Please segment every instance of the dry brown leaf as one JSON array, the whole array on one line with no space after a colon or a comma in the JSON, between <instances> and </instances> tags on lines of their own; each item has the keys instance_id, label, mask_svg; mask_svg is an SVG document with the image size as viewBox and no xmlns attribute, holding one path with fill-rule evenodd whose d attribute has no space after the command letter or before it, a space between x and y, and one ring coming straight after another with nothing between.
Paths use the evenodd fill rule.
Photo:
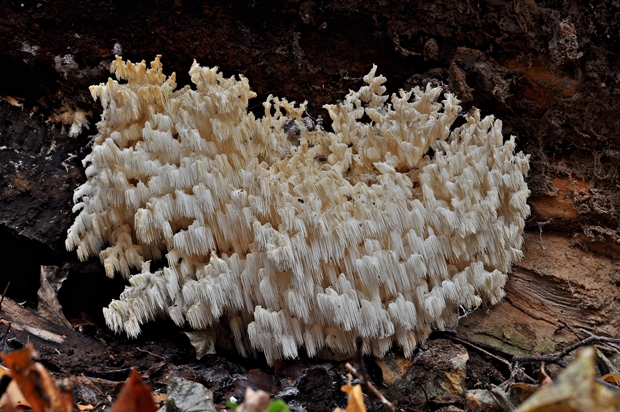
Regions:
<instances>
[{"instance_id":1,"label":"dry brown leaf","mask_svg":"<svg viewBox=\"0 0 620 412\"><path fill-rule=\"evenodd\" d=\"M6 366L10 369L13 379L17 384L26 400L30 403L31 407L34 412L72 412L73 404L70 388L66 386L57 387L52 380L46 369L40 364L32 360L38 356L31 343L27 344L25 348L19 351L15 351L3 356L3 360Z\"/></svg>"},{"instance_id":2,"label":"dry brown leaf","mask_svg":"<svg viewBox=\"0 0 620 412\"><path fill-rule=\"evenodd\" d=\"M4 97L4 100L11 105L17 107L23 108L23 104L19 102L25 100L22 98L16 98L7 95L7 96Z\"/></svg>"},{"instance_id":3,"label":"dry brown leaf","mask_svg":"<svg viewBox=\"0 0 620 412\"><path fill-rule=\"evenodd\" d=\"M531 396L515 412L582 412L599 411L620 412L620 393L609 388L595 380L595 365L596 353L593 347L586 347L579 351L575 360L555 379L553 383L542 388Z\"/></svg>"},{"instance_id":4,"label":"dry brown leaf","mask_svg":"<svg viewBox=\"0 0 620 412\"><path fill-rule=\"evenodd\" d=\"M11 380L6 389L0 398L0 409L4 412L15 412L20 410L20 406L21 407L32 409L30 405L21 392L17 384L14 380ZM5 376L11 376L10 371L4 367L0 367L0 377Z\"/></svg>"},{"instance_id":5,"label":"dry brown leaf","mask_svg":"<svg viewBox=\"0 0 620 412\"><path fill-rule=\"evenodd\" d=\"M11 376L10 375L10 370L2 366L0 366L0 378L5 375ZM0 323L2 322L0 319Z\"/></svg>"},{"instance_id":6,"label":"dry brown leaf","mask_svg":"<svg viewBox=\"0 0 620 412\"><path fill-rule=\"evenodd\" d=\"M157 410L150 387L144 383L135 368L131 370L129 377L116 401L111 408L111 412L154 412Z\"/></svg>"},{"instance_id":7,"label":"dry brown leaf","mask_svg":"<svg viewBox=\"0 0 620 412\"><path fill-rule=\"evenodd\" d=\"M206 330L188 332L184 332L188 337L192 346L195 348L196 354L196 359L199 360L203 357L209 354L216 354L215 345L216 337L216 333L214 328L210 328Z\"/></svg>"},{"instance_id":8,"label":"dry brown leaf","mask_svg":"<svg viewBox=\"0 0 620 412\"><path fill-rule=\"evenodd\" d=\"M366 407L365 407L363 394L361 386L359 384L354 386L346 385L340 389L348 394L348 401L346 409L344 412L366 412ZM342 412L341 408L336 408L333 412Z\"/></svg>"},{"instance_id":9,"label":"dry brown leaf","mask_svg":"<svg viewBox=\"0 0 620 412\"><path fill-rule=\"evenodd\" d=\"M540 385L541 387L541 388L553 383L553 379L549 376L548 376L544 378Z\"/></svg>"},{"instance_id":10,"label":"dry brown leaf","mask_svg":"<svg viewBox=\"0 0 620 412\"><path fill-rule=\"evenodd\" d=\"M538 378L538 384L539 382L541 388L552 383L553 383L553 379L552 379L546 366L544 362L542 362Z\"/></svg>"},{"instance_id":11,"label":"dry brown leaf","mask_svg":"<svg viewBox=\"0 0 620 412\"><path fill-rule=\"evenodd\" d=\"M516 383L509 386L515 391L517 396L521 402L526 399L540 388L540 386L531 384L523 383Z\"/></svg>"},{"instance_id":12,"label":"dry brown leaf","mask_svg":"<svg viewBox=\"0 0 620 412\"><path fill-rule=\"evenodd\" d=\"M57 298L57 294L63 282L68 277L68 269L54 266L40 266L40 287L37 293L38 297L38 302L37 313L43 317L58 325L69 328L73 328L71 324L65 317L61 306Z\"/></svg>"},{"instance_id":13,"label":"dry brown leaf","mask_svg":"<svg viewBox=\"0 0 620 412\"><path fill-rule=\"evenodd\" d=\"M29 403L25 399L21 393L16 383L12 382L7 389L0 399L0 410L4 412L18 412L27 411L32 409Z\"/></svg>"},{"instance_id":14,"label":"dry brown leaf","mask_svg":"<svg viewBox=\"0 0 620 412\"><path fill-rule=\"evenodd\" d=\"M600 377L603 381L607 382L620 387L620 374L607 374Z\"/></svg>"}]
</instances>

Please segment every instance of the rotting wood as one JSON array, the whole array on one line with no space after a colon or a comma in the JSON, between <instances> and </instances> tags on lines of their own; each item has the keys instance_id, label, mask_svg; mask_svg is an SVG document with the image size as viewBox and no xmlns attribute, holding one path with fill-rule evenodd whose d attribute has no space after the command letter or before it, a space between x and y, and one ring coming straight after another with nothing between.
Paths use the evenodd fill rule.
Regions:
<instances>
[{"instance_id":1,"label":"rotting wood","mask_svg":"<svg viewBox=\"0 0 620 412\"><path fill-rule=\"evenodd\" d=\"M56 366L60 371L73 366L84 369L92 365L92 360L106 356L106 347L94 338L82 334L72 329L60 326L42 317L31 310L21 306L9 298L5 298L0 316L0 322L5 325L11 325L8 339L23 345L30 341L41 355L53 353L53 356L46 356L46 361ZM0 334L4 335L9 326L0 326Z\"/></svg>"},{"instance_id":2,"label":"rotting wood","mask_svg":"<svg viewBox=\"0 0 620 412\"><path fill-rule=\"evenodd\" d=\"M545 249L539 243L538 231L526 233L524 237L524 259L514 267L505 288L506 296L502 302L487 310L481 309L460 320L457 330L459 336L474 343L495 348L510 354L526 355L558 352L575 341L573 333L561 325L566 324L585 329L602 336L618 337L620 327L620 320L615 314L620 301L614 281L619 265L614 259L585 249L573 243L569 236L558 234L543 234Z\"/></svg>"}]
</instances>

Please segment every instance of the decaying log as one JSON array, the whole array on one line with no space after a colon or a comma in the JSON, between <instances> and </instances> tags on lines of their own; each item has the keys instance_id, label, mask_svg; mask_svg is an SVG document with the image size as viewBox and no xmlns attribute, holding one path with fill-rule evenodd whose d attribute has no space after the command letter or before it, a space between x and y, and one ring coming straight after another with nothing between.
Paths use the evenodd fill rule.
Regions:
<instances>
[{"instance_id":1,"label":"decaying log","mask_svg":"<svg viewBox=\"0 0 620 412\"><path fill-rule=\"evenodd\" d=\"M617 337L620 333L620 319L617 315L620 304L617 285L620 263L611 257L587 250L568 236L561 234L530 233L525 234L524 250L525 258L515 266L505 288L506 296L501 303L487 310L479 310L462 319L458 328L458 334L465 339L512 354L546 354L556 352L577 340L573 333L563 326L562 322L576 329L582 328L603 336Z\"/></svg>"},{"instance_id":2,"label":"decaying log","mask_svg":"<svg viewBox=\"0 0 620 412\"><path fill-rule=\"evenodd\" d=\"M0 315L0 335L3 341L7 333L6 340L8 345L17 348L29 342L33 344L47 368L55 372L70 372L74 374L88 371L92 374L94 365L102 364L101 360L107 357L106 346L95 338L85 335L75 330L58 325L38 315L35 311L24 307L9 298L5 298L2 304Z\"/></svg>"}]
</instances>

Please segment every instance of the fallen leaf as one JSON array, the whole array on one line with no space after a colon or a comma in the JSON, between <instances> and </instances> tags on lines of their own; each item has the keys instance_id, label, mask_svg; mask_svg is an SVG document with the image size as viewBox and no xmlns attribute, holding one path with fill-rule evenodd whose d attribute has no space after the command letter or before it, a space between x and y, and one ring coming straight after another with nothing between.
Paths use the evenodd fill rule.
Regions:
<instances>
[{"instance_id":1,"label":"fallen leaf","mask_svg":"<svg viewBox=\"0 0 620 412\"><path fill-rule=\"evenodd\" d=\"M538 390L539 390L540 386L526 383L516 383L509 386L515 391L515 392L520 401L522 402Z\"/></svg>"},{"instance_id":2,"label":"fallen leaf","mask_svg":"<svg viewBox=\"0 0 620 412\"><path fill-rule=\"evenodd\" d=\"M0 409L4 412L14 412L21 411L23 407L23 409L32 409L30 403L26 400L15 381L11 381L8 386L5 392L0 399Z\"/></svg>"},{"instance_id":3,"label":"fallen leaf","mask_svg":"<svg viewBox=\"0 0 620 412\"><path fill-rule=\"evenodd\" d=\"M61 412L71 412L73 408L73 403L70 388L65 385L59 388L55 385L46 369L40 364L32 360L38 356L31 343L27 344L25 348L21 350L12 352L2 357L6 366L10 369L13 379L17 384L25 399L30 403L31 407L34 412L44 412L48 411Z\"/></svg>"},{"instance_id":4,"label":"fallen leaf","mask_svg":"<svg viewBox=\"0 0 620 412\"><path fill-rule=\"evenodd\" d=\"M90 404L86 405L83 405L79 404L77 405L76 405L79 411L81 411L94 410L94 406Z\"/></svg>"},{"instance_id":5,"label":"fallen leaf","mask_svg":"<svg viewBox=\"0 0 620 412\"><path fill-rule=\"evenodd\" d=\"M20 407L31 408L30 405L21 392L17 384L11 377L10 371L6 368L0 366L0 409L4 412L10 412L17 411Z\"/></svg>"},{"instance_id":6,"label":"fallen leaf","mask_svg":"<svg viewBox=\"0 0 620 412\"><path fill-rule=\"evenodd\" d=\"M548 376L544 378L540 385L542 387L544 387L548 385L553 383L553 379L549 376Z\"/></svg>"},{"instance_id":7,"label":"fallen leaf","mask_svg":"<svg viewBox=\"0 0 620 412\"><path fill-rule=\"evenodd\" d=\"M539 382L541 388L552 383L553 383L553 379L552 379L546 366L544 362L542 362L538 378L538 384Z\"/></svg>"},{"instance_id":8,"label":"fallen leaf","mask_svg":"<svg viewBox=\"0 0 620 412\"><path fill-rule=\"evenodd\" d=\"M578 412L595 411L620 412L620 392L612 390L595 380L596 372L595 368L596 352L593 347L585 347L578 352L575 360L555 379L554 383L546 386L535 393L518 408L516 412Z\"/></svg>"},{"instance_id":9,"label":"fallen leaf","mask_svg":"<svg viewBox=\"0 0 620 412\"><path fill-rule=\"evenodd\" d=\"M600 379L604 381L620 387L620 374L608 374L601 376Z\"/></svg>"},{"instance_id":10,"label":"fallen leaf","mask_svg":"<svg viewBox=\"0 0 620 412\"><path fill-rule=\"evenodd\" d=\"M64 407L68 405L69 409L67 410L73 410L74 403L73 400L73 388L68 379L64 378L60 383L56 385L60 396L61 404ZM64 411L66 409L60 409ZM57 411L60 412L60 410Z\"/></svg>"},{"instance_id":11,"label":"fallen leaf","mask_svg":"<svg viewBox=\"0 0 620 412\"><path fill-rule=\"evenodd\" d=\"M154 401L150 387L144 383L135 368L133 368L130 373L129 377L117 399L111 408L111 412L154 412L158 409Z\"/></svg>"},{"instance_id":12,"label":"fallen leaf","mask_svg":"<svg viewBox=\"0 0 620 412\"><path fill-rule=\"evenodd\" d=\"M60 304L57 298L57 294L63 282L68 276L68 270L54 266L41 266L40 271L40 287L37 293L38 299L37 313L43 317L58 325L72 328L71 324L65 317Z\"/></svg>"},{"instance_id":13,"label":"fallen leaf","mask_svg":"<svg viewBox=\"0 0 620 412\"><path fill-rule=\"evenodd\" d=\"M151 379L152 382L152 377L159 374L164 368L167 364L165 361L160 361L162 362L155 363L150 366L146 372L144 372L143 377L145 379Z\"/></svg>"},{"instance_id":14,"label":"fallen leaf","mask_svg":"<svg viewBox=\"0 0 620 412\"><path fill-rule=\"evenodd\" d=\"M184 332L190 340L191 345L195 348L196 354L196 359L199 360L203 357L208 354L216 354L215 348L216 334L214 329L208 329L206 330L197 331L189 332Z\"/></svg>"},{"instance_id":15,"label":"fallen leaf","mask_svg":"<svg viewBox=\"0 0 620 412\"><path fill-rule=\"evenodd\" d=\"M354 386L346 385L341 388L342 391L348 394L348 401L346 409L344 412L366 412L366 407L365 407L363 394L361 386L359 384ZM336 408L333 412L342 412L341 408Z\"/></svg>"}]
</instances>

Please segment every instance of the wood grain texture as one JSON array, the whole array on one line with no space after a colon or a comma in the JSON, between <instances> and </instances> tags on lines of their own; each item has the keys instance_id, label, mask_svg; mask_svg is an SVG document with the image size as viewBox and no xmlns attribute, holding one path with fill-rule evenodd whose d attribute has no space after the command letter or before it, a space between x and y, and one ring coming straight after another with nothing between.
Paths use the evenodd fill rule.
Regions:
<instances>
[{"instance_id":1,"label":"wood grain texture","mask_svg":"<svg viewBox=\"0 0 620 412\"><path fill-rule=\"evenodd\" d=\"M458 329L459 335L471 341L497 348L510 353L549 353L558 350L566 343L576 341L575 336L561 325L560 320L575 329L584 328L600 335L618 336L620 332L620 318L617 314L620 308L619 281L620 262L602 254L584 249L569 237L561 234L542 234L542 242L539 233L525 233L524 260L515 266L505 288L506 296L501 303L487 310L481 309L461 320Z\"/></svg>"}]
</instances>

